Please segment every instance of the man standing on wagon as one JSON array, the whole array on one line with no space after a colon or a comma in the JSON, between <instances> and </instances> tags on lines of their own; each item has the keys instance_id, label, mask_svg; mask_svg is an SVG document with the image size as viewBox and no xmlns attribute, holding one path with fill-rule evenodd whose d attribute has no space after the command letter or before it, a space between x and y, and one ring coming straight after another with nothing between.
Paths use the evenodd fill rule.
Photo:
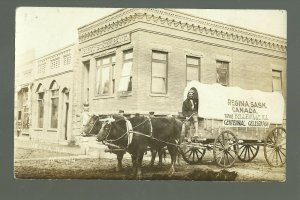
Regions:
<instances>
[{"instance_id":1,"label":"man standing on wagon","mask_svg":"<svg viewBox=\"0 0 300 200\"><path fill-rule=\"evenodd\" d=\"M197 100L195 96L195 92L192 88L188 91L187 98L183 103L182 108L182 113L186 120L184 125L183 128L183 133L189 137L189 141L191 137L190 132L191 123L193 123L193 124L195 128L195 136L194 134L195 139L198 139L198 99Z\"/></svg>"}]
</instances>

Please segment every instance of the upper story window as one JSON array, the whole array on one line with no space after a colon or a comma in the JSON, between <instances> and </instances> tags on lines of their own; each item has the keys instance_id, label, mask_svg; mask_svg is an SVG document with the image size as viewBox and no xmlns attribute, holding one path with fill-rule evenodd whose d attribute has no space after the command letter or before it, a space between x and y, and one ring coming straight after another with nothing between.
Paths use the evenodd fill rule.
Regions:
<instances>
[{"instance_id":1,"label":"upper story window","mask_svg":"<svg viewBox=\"0 0 300 200\"><path fill-rule=\"evenodd\" d=\"M201 81L200 80L200 58L196 57L188 56L186 58L186 68L187 66L186 73L186 79L187 83L188 83L193 80Z\"/></svg>"},{"instance_id":2,"label":"upper story window","mask_svg":"<svg viewBox=\"0 0 300 200\"><path fill-rule=\"evenodd\" d=\"M45 63L40 63L38 66L38 74L45 73L46 69L46 63L44 62Z\"/></svg>"},{"instance_id":3,"label":"upper story window","mask_svg":"<svg viewBox=\"0 0 300 200\"><path fill-rule=\"evenodd\" d=\"M124 51L123 58L123 66L120 81L118 91L121 92L132 92L132 75L133 57L133 51L132 49L130 50Z\"/></svg>"},{"instance_id":4,"label":"upper story window","mask_svg":"<svg viewBox=\"0 0 300 200\"><path fill-rule=\"evenodd\" d=\"M167 67L168 55L166 52L154 51L152 53L151 78L151 92L154 93L159 93L163 94L167 93Z\"/></svg>"},{"instance_id":5,"label":"upper story window","mask_svg":"<svg viewBox=\"0 0 300 200\"><path fill-rule=\"evenodd\" d=\"M71 61L71 55L69 54L63 56L63 61L64 65L69 65Z\"/></svg>"},{"instance_id":6,"label":"upper story window","mask_svg":"<svg viewBox=\"0 0 300 200\"><path fill-rule=\"evenodd\" d=\"M51 62L51 69L58 68L60 65L60 61L59 56L58 58L52 59Z\"/></svg>"},{"instance_id":7,"label":"upper story window","mask_svg":"<svg viewBox=\"0 0 300 200\"><path fill-rule=\"evenodd\" d=\"M282 72L277 70L272 70L272 89L273 93L274 91L278 92L282 92Z\"/></svg>"},{"instance_id":8,"label":"upper story window","mask_svg":"<svg viewBox=\"0 0 300 200\"><path fill-rule=\"evenodd\" d=\"M108 56L107 56L97 59L96 64L96 81L95 94L96 96L101 95L106 95L113 94L115 90L115 74L114 76L115 70L115 55L110 55Z\"/></svg>"},{"instance_id":9,"label":"upper story window","mask_svg":"<svg viewBox=\"0 0 300 200\"><path fill-rule=\"evenodd\" d=\"M224 86L228 86L229 84L229 62L223 61L221 61L217 60L217 68L216 66L217 75L216 82L219 83Z\"/></svg>"},{"instance_id":10,"label":"upper story window","mask_svg":"<svg viewBox=\"0 0 300 200\"><path fill-rule=\"evenodd\" d=\"M50 93L51 103L51 119L50 128L54 128L54 129L58 128L58 114L59 108L58 110L59 100L59 88L56 82L57 81L53 81L50 87L51 95Z\"/></svg>"}]
</instances>

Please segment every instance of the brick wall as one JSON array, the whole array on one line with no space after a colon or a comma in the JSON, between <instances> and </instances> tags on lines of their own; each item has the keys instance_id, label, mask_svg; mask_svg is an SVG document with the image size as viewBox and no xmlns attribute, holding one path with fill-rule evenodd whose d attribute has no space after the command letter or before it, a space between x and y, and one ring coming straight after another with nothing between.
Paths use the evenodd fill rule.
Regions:
<instances>
[{"instance_id":1,"label":"brick wall","mask_svg":"<svg viewBox=\"0 0 300 200\"><path fill-rule=\"evenodd\" d=\"M173 31L172 35L164 34L171 32L166 28L158 27L153 25L137 24L130 28L119 30L122 35L126 30L131 31L131 43L108 51L113 51L116 55L116 89L118 86L123 63L122 58L124 49L133 48L134 52L133 81L133 91L132 96L124 97L119 97L116 93L107 98L95 97L94 93L95 79L95 55L91 55L90 76L90 111L101 113L116 113L119 109L123 109L128 113L147 113L154 110L157 114L178 113L181 109L181 104L183 100L183 93L186 83L186 55L201 56L201 82L211 84L216 82L216 60L221 60L228 61L230 66L229 73L229 86L238 86L244 89L256 89L264 91L272 91L272 68L274 65L280 67L283 73L283 79L284 87L286 87L286 61L284 54L261 48L232 43L226 41L209 38L181 31ZM151 78L151 56L152 50L156 50L163 51L168 53L168 91L166 95L159 95L151 94L150 90ZM111 37L116 36L115 32ZM105 39L110 37L106 35ZM82 46L87 46L83 43Z\"/></svg>"}]
</instances>

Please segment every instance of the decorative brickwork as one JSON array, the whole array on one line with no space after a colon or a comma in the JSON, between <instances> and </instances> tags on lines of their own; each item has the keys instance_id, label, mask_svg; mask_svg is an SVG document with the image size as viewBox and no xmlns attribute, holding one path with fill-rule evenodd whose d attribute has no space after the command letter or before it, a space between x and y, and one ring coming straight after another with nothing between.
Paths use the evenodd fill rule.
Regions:
<instances>
[{"instance_id":1,"label":"decorative brickwork","mask_svg":"<svg viewBox=\"0 0 300 200\"><path fill-rule=\"evenodd\" d=\"M80 28L79 31L79 42L81 43L92 39L108 33L137 22L141 22L155 24L162 26L185 31L211 37L249 45L273 50L275 51L286 52L286 41L285 39L245 29L234 26L224 24L201 18L196 17L178 12L164 9L123 9L117 13Z\"/></svg>"}]
</instances>

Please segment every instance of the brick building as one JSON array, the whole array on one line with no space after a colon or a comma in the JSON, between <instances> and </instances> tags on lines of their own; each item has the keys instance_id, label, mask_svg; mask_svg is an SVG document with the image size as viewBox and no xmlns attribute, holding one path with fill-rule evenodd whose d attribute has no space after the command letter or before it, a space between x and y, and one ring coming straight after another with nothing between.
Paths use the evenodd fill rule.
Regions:
<instances>
[{"instance_id":1,"label":"brick building","mask_svg":"<svg viewBox=\"0 0 300 200\"><path fill-rule=\"evenodd\" d=\"M76 99L76 78L74 78L76 70L79 66L78 57L78 49L77 44L73 44L48 54L35 60L34 67L34 80L32 90L32 130L30 136L31 140L40 140L49 142L66 144L74 141L74 137L72 134L73 125L74 111Z\"/></svg>"},{"instance_id":2,"label":"brick building","mask_svg":"<svg viewBox=\"0 0 300 200\"><path fill-rule=\"evenodd\" d=\"M129 114L140 113L145 114L153 110L157 115L176 114L181 111L181 107L184 89L188 81L195 80L209 84L217 82L227 86L238 86L244 89L256 89L264 91L281 91L286 100L286 40L282 38L193 16L175 11L164 9L122 9L110 15L86 25L78 28L80 59L83 64L79 71L81 83L81 90L77 91L82 103L88 99L90 110L100 114L115 113L120 109Z\"/></svg>"}]
</instances>

